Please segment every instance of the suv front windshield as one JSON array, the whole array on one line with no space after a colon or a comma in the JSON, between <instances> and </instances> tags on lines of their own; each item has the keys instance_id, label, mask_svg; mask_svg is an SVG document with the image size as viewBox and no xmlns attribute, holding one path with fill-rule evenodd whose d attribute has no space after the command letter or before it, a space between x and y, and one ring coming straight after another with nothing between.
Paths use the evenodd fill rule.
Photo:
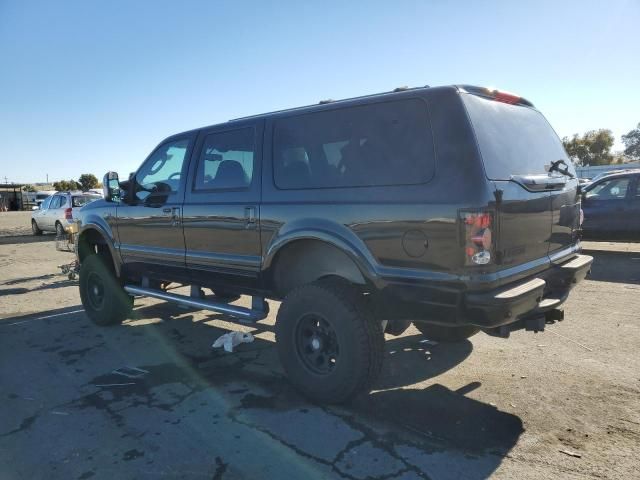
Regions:
<instances>
[{"instance_id":1,"label":"suv front windshield","mask_svg":"<svg viewBox=\"0 0 640 480\"><path fill-rule=\"evenodd\" d=\"M484 165L487 177L493 180L510 180L512 175L538 175L547 173L553 161L565 160L569 173L575 176L575 169L556 133L541 113L533 108L486 99L470 94L461 94L462 99L471 120Z\"/></svg>"}]
</instances>

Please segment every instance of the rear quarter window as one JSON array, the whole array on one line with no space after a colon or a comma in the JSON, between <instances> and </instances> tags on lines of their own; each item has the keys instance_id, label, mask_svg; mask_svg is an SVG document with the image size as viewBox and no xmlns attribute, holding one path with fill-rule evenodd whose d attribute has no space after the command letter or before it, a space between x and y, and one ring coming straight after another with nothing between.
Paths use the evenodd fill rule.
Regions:
<instances>
[{"instance_id":1,"label":"rear quarter window","mask_svg":"<svg viewBox=\"0 0 640 480\"><path fill-rule=\"evenodd\" d=\"M277 120L274 125L274 180L277 187L283 189L328 188L419 184L427 182L433 175L435 167L435 159L432 136L426 103L418 99L407 99L337 109L293 116Z\"/></svg>"},{"instance_id":2,"label":"rear quarter window","mask_svg":"<svg viewBox=\"0 0 640 480\"><path fill-rule=\"evenodd\" d=\"M88 195L85 195L81 196L73 196L72 199L72 207L81 207L87 204L97 200L103 197L98 196Z\"/></svg>"}]
</instances>

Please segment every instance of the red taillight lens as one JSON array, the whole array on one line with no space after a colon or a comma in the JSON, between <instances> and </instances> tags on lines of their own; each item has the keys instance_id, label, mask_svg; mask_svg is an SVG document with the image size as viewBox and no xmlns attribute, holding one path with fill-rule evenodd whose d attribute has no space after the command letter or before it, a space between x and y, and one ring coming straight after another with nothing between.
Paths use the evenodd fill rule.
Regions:
<instances>
[{"instance_id":1,"label":"red taillight lens","mask_svg":"<svg viewBox=\"0 0 640 480\"><path fill-rule=\"evenodd\" d=\"M504 92L495 91L493 98L497 101L513 105L513 104L517 104L521 101L521 97L511 94Z\"/></svg>"},{"instance_id":2,"label":"red taillight lens","mask_svg":"<svg viewBox=\"0 0 640 480\"><path fill-rule=\"evenodd\" d=\"M65 219L70 220L74 219L73 218L72 212L72 208L69 208L65 209Z\"/></svg>"},{"instance_id":3,"label":"red taillight lens","mask_svg":"<svg viewBox=\"0 0 640 480\"><path fill-rule=\"evenodd\" d=\"M493 217L491 212L461 212L461 217L463 221L463 235L465 258L465 265L484 265L492 262L493 248L493 238L492 233Z\"/></svg>"}]
</instances>

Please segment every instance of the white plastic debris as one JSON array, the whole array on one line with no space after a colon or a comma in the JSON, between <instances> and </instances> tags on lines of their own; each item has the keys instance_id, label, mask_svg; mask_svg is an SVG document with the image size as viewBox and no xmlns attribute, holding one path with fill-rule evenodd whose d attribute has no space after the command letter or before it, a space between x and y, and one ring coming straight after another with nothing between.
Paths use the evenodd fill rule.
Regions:
<instances>
[{"instance_id":1,"label":"white plastic debris","mask_svg":"<svg viewBox=\"0 0 640 480\"><path fill-rule=\"evenodd\" d=\"M253 335L249 333L245 333L237 331L229 332L221 336L212 344L212 348L218 348L222 346L226 352L233 352L233 348L238 345L242 343L250 343L254 341Z\"/></svg>"}]
</instances>

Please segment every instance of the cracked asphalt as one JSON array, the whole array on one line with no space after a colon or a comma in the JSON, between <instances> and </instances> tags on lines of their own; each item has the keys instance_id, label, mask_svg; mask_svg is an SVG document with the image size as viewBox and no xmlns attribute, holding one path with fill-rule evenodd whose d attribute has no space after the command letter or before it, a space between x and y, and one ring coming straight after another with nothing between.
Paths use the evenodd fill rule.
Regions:
<instances>
[{"instance_id":1,"label":"cracked asphalt","mask_svg":"<svg viewBox=\"0 0 640 480\"><path fill-rule=\"evenodd\" d=\"M596 258L592 277L576 288L566 307L566 320L537 335L518 331L508 341L480 334L454 347L425 341L413 327L401 337L387 337L384 371L374 391L346 406L328 407L309 403L289 386L278 362L273 343L274 302L271 316L255 328L228 323L223 315L179 308L148 299L136 299L135 318L118 327L102 328L91 325L81 309L76 283L57 273L57 265L73 259L71 255L55 251L51 238L29 243L18 237L0 242L0 479L171 479L336 478L341 479L632 478L638 473L640 438L640 245L589 244ZM231 328L255 333L256 342L240 345L232 355L210 347L214 339ZM118 370L133 366L140 371Z\"/></svg>"}]
</instances>

